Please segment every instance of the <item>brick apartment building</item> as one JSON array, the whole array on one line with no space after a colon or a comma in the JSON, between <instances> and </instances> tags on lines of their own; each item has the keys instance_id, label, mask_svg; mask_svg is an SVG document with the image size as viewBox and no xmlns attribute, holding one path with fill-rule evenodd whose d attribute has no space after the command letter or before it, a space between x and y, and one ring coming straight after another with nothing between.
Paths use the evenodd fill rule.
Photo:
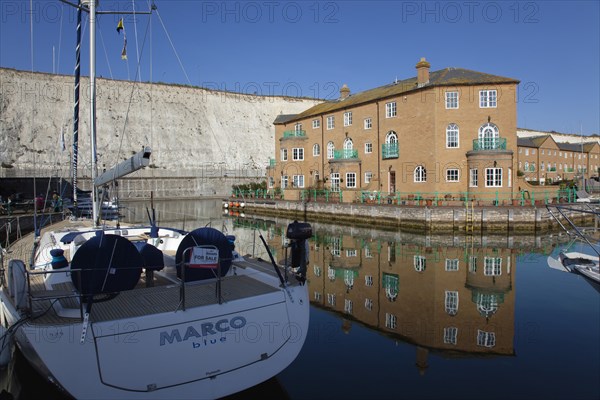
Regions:
<instances>
[{"instance_id":1,"label":"brick apartment building","mask_svg":"<svg viewBox=\"0 0 600 400\"><path fill-rule=\"evenodd\" d=\"M279 115L274 122L276 156L267 168L268 189L281 189L285 200L298 200L305 189L337 191L344 202L353 202L366 192L376 192L385 195L396 193L418 193L431 196L467 193L469 197L489 198L501 192L502 198L514 198L521 189L534 191L536 187L554 182L598 175L600 148L598 138L587 138L517 129L517 80L459 68L447 68L430 73L430 64L423 58L416 64L417 76L355 94L344 83L337 100L324 102L295 115Z\"/></svg>"},{"instance_id":2,"label":"brick apartment building","mask_svg":"<svg viewBox=\"0 0 600 400\"><path fill-rule=\"evenodd\" d=\"M268 187L282 189L285 199L294 200L299 199L300 191L310 188L342 192L344 202L354 201L361 191L385 192L456 193L462 192L481 193L499 191L512 194L517 170L516 101L518 80L459 68L448 68L430 73L430 64L422 58L416 65L418 76L352 95L346 84L341 88L339 99L322 103L296 115L281 115L274 121L276 136L276 157L267 170Z\"/></svg>"}]
</instances>

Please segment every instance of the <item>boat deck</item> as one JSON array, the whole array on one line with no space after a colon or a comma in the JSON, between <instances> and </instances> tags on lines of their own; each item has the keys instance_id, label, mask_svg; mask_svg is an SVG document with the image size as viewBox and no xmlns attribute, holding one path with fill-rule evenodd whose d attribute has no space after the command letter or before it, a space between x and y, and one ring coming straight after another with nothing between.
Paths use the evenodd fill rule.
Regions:
<instances>
[{"instance_id":1,"label":"boat deck","mask_svg":"<svg viewBox=\"0 0 600 400\"><path fill-rule=\"evenodd\" d=\"M139 287L132 290L120 292L115 298L105 301L98 301L93 304L90 320L96 322L132 318L147 315L182 310L183 305L180 294L181 288L180 284L167 281L152 287ZM78 297L72 284L61 284L58 289L50 291L44 289L43 274L31 275L31 289L33 316L30 322L37 325L56 325L71 324L80 318L59 317L52 306L53 301L60 301L63 308L79 309ZM225 303L254 296L278 292L280 289L264 283L245 275L235 275L223 278L221 282L221 301ZM190 282L185 285L185 305L186 309L218 303L216 279L210 281Z\"/></svg>"},{"instance_id":2,"label":"boat deck","mask_svg":"<svg viewBox=\"0 0 600 400\"><path fill-rule=\"evenodd\" d=\"M96 322L132 318L152 314L182 310L183 304L181 300L181 284L174 271L165 272L168 268L154 275L153 285L148 287L144 273L135 289L121 292L110 300L94 302L89 320ZM60 317L51 305L58 300L65 309L79 310L79 299L74 287L70 282L60 284L50 290L44 287L44 273L31 273L29 276L32 316L30 323L41 325L60 325L71 324L80 319L82 314L76 313L78 318ZM250 273L230 275L221 279L221 302L225 303L250 297L277 292L280 288L265 283L252 277L252 271L277 276L271 263L261 259L247 259L233 261L232 268L243 269ZM185 286L185 309L219 303L216 279L207 281L189 282ZM33 233L24 237L11 246L7 259L22 259L28 266L34 239ZM70 229L76 226L88 227L89 221L71 221L65 220L51 226L51 230ZM298 285L297 280L290 276L289 285ZM279 268L283 275L283 269Z\"/></svg>"}]
</instances>

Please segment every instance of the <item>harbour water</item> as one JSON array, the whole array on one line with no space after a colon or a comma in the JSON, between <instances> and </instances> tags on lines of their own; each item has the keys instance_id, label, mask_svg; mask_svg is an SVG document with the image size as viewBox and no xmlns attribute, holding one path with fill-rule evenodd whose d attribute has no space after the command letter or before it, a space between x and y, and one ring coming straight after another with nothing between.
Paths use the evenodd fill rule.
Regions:
<instances>
[{"instance_id":1,"label":"harbour water","mask_svg":"<svg viewBox=\"0 0 600 400\"><path fill-rule=\"evenodd\" d=\"M268 395L281 399L496 399L600 399L600 289L578 274L562 272L548 267L547 259L569 244L569 239L557 233L543 236L425 236L393 231L313 223L308 281L312 308L310 329L303 349L298 358L276 378L231 398L242 399ZM156 206L159 224L172 225L188 230L209 224L236 236L237 251L267 257L258 235L265 237L277 261L286 257L283 236L288 220L223 212L220 199L199 201L158 202ZM40 377L16 351L10 366L1 371L0 382L6 398L25 399L35 398L60 399L64 398ZM129 203L124 211L125 220L145 222L146 203Z\"/></svg>"}]
</instances>

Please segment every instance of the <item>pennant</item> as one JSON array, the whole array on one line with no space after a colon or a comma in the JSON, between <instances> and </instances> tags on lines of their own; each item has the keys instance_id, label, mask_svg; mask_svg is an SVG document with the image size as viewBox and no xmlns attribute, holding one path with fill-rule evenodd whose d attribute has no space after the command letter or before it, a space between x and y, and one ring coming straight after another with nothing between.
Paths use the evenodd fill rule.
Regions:
<instances>
[{"instance_id":1,"label":"pennant","mask_svg":"<svg viewBox=\"0 0 600 400\"><path fill-rule=\"evenodd\" d=\"M122 17L119 21L116 29L119 34L120 34L123 29L124 29L123 21Z\"/></svg>"},{"instance_id":2,"label":"pennant","mask_svg":"<svg viewBox=\"0 0 600 400\"><path fill-rule=\"evenodd\" d=\"M127 44L127 40L128 39L124 38L124 44L123 49L121 54L121 58L124 60L127 60L126 48Z\"/></svg>"}]
</instances>

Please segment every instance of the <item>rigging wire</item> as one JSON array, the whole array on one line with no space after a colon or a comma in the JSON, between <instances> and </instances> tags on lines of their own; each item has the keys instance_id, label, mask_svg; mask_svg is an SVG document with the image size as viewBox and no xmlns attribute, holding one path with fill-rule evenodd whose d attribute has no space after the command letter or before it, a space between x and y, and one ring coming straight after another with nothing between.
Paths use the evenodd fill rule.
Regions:
<instances>
[{"instance_id":1,"label":"rigging wire","mask_svg":"<svg viewBox=\"0 0 600 400\"><path fill-rule=\"evenodd\" d=\"M102 31L100 28L100 15L97 16L98 31L100 35L102 46L107 64L109 71L110 78L113 79L113 75L111 65L106 48L106 47L103 36Z\"/></svg>"},{"instance_id":2,"label":"rigging wire","mask_svg":"<svg viewBox=\"0 0 600 400\"><path fill-rule=\"evenodd\" d=\"M132 0L133 21L134 27L135 42L136 46L137 68L137 77L139 81L140 83L141 81L140 58L138 39L137 30L137 20L135 12L136 12L135 7L135 0Z\"/></svg>"}]
</instances>

